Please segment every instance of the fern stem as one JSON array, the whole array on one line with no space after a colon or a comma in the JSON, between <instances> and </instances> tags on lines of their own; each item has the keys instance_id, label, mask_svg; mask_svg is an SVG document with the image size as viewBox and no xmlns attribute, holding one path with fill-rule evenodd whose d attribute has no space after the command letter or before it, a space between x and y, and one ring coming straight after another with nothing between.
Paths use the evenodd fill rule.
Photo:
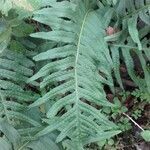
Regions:
<instances>
[{"instance_id":1,"label":"fern stem","mask_svg":"<svg viewBox=\"0 0 150 150\"><path fill-rule=\"evenodd\" d=\"M89 12L88 10L84 17L81 28L78 41L77 46L77 50L75 62L75 88L76 102L75 106L76 106L77 121L78 125L76 126L80 127L80 123L79 116L80 115L79 112L79 101L78 86L78 70L77 72L78 68L77 70L78 64L78 62L80 50L81 37L82 37L83 30L86 19ZM79 137L81 132L80 129L81 128L78 128L78 132L79 136L77 137L81 138Z\"/></svg>"},{"instance_id":2,"label":"fern stem","mask_svg":"<svg viewBox=\"0 0 150 150\"><path fill-rule=\"evenodd\" d=\"M134 50L138 49L138 47L136 47L128 45L122 45L110 43L107 44L112 45L116 47L128 48ZM147 50L148 52L149 48L142 48L142 50Z\"/></svg>"},{"instance_id":3,"label":"fern stem","mask_svg":"<svg viewBox=\"0 0 150 150\"><path fill-rule=\"evenodd\" d=\"M29 141L25 143L17 150L22 150L29 142Z\"/></svg>"},{"instance_id":4,"label":"fern stem","mask_svg":"<svg viewBox=\"0 0 150 150\"><path fill-rule=\"evenodd\" d=\"M124 115L130 120L140 129L143 131L145 130L137 123L128 115L125 113L122 114Z\"/></svg>"}]
</instances>

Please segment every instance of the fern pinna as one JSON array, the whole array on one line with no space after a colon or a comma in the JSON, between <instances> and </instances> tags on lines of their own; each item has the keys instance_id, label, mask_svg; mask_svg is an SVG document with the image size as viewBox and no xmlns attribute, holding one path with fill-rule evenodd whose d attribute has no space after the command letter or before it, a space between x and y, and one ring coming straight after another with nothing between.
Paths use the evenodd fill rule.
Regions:
<instances>
[{"instance_id":1,"label":"fern pinna","mask_svg":"<svg viewBox=\"0 0 150 150\"><path fill-rule=\"evenodd\" d=\"M114 105L109 102L106 98L105 92L103 88L103 82L113 88L113 82L110 74L113 67L107 44L104 40L105 31L102 23L98 16L96 11L92 11L96 4L89 1L84 0L82 1L74 1L70 2L66 1L60 2L50 1L50 7L42 9L34 13L34 20L35 20L50 26L53 31L35 33L30 36L34 37L49 40L57 42L60 46L54 48L41 53L34 57L35 61L49 60L49 62L36 74L29 81L33 81L39 78L43 79L40 84L41 89L48 89L44 95L32 104L31 103L30 108L50 103L49 101L56 99L56 101L49 109L46 113L48 119L43 120L50 125L36 135L39 136L46 134L54 130L58 130L61 132L57 138L57 143L68 137L72 140L71 143L77 146L75 149L81 149L83 145L99 140L103 140L111 137L120 132L115 124L107 119L100 111L100 106L108 106L113 107ZM52 84L54 88L47 88ZM63 114L59 114L60 110L64 112Z\"/></svg>"}]
</instances>

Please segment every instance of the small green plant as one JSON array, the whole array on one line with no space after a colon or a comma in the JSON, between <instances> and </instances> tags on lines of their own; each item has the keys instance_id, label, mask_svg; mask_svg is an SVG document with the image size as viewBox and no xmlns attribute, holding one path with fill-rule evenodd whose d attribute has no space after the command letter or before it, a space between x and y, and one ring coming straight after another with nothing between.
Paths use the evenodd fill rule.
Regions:
<instances>
[{"instance_id":1,"label":"small green plant","mask_svg":"<svg viewBox=\"0 0 150 150\"><path fill-rule=\"evenodd\" d=\"M132 94L134 96L138 99L138 98L142 101L140 102L144 101L148 103L150 103L150 95L145 89L145 91L137 89L133 91Z\"/></svg>"},{"instance_id":2,"label":"small green plant","mask_svg":"<svg viewBox=\"0 0 150 150\"><path fill-rule=\"evenodd\" d=\"M150 130L146 130L142 132L141 131L141 135L145 141L150 142Z\"/></svg>"}]
</instances>

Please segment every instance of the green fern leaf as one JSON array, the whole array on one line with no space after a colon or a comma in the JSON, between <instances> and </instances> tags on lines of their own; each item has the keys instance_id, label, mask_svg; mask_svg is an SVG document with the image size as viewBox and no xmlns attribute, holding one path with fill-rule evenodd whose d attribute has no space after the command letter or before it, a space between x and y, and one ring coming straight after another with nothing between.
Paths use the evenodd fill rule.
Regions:
<instances>
[{"instance_id":1,"label":"green fern leaf","mask_svg":"<svg viewBox=\"0 0 150 150\"><path fill-rule=\"evenodd\" d=\"M0 140L0 144L1 148L8 150L12 150L12 148L11 143L15 149L17 149L21 141L21 138L17 131L10 125L8 123L4 122L0 122L0 131L8 138L2 138L1 136ZM10 149L7 149L8 148Z\"/></svg>"},{"instance_id":2,"label":"green fern leaf","mask_svg":"<svg viewBox=\"0 0 150 150\"><path fill-rule=\"evenodd\" d=\"M142 50L142 46L139 39L137 27L136 29L137 19L138 16L134 16L134 17L129 19L128 22L128 24L129 32L134 42L138 44L139 51L140 50Z\"/></svg>"},{"instance_id":3,"label":"green fern leaf","mask_svg":"<svg viewBox=\"0 0 150 150\"><path fill-rule=\"evenodd\" d=\"M38 98L38 94L34 94L30 91L26 91L24 88L29 77L32 76L33 72L30 67L34 65L33 62L22 54L18 54L18 53L7 50L6 50L1 53L0 63L1 61L0 70L0 102L1 114L0 119L2 120L6 120L11 124L14 118L15 119L27 122L35 126L41 125L39 123L28 117L24 114L24 112L27 108L25 102L33 101ZM23 63L26 62L26 64Z\"/></svg>"},{"instance_id":4,"label":"green fern leaf","mask_svg":"<svg viewBox=\"0 0 150 150\"><path fill-rule=\"evenodd\" d=\"M60 130L61 132L57 139L57 142L62 141L66 137L71 137L72 140L78 143L78 145L83 145L82 141L87 137L91 137L103 130L104 134L106 130L111 132L117 129L117 126L100 113L100 111L91 105L105 106L109 106L113 107L114 105L107 101L103 87L103 83L105 83L112 87L113 83L110 73L113 66L112 62L106 42L104 40L104 34L105 32L99 19L96 12L92 10L90 1L82 1L78 1L74 3L66 1L58 2L51 2L51 7L42 9L36 12L33 19L51 26L53 30L49 32L41 32L30 35L33 37L39 38L56 42L61 42L65 45L51 49L34 57L35 61L50 60L42 69L29 80L33 81L39 78L44 78L40 85L42 89L51 84L58 85L53 88L48 90L46 94L30 105L30 108L46 103L55 98L57 100L47 112L47 116L51 123L43 130L36 135L39 136L46 134L54 130ZM66 112L56 119L57 114L63 108ZM68 23L72 25L67 28L65 27ZM98 63L98 68L97 68L95 60L95 57ZM70 109L66 109L66 105L70 105ZM63 95L63 97L59 99L59 95ZM85 101L89 101L87 105ZM50 13L50 16L46 15ZM60 27L60 23L63 22ZM101 73L99 74L98 69Z\"/></svg>"}]
</instances>

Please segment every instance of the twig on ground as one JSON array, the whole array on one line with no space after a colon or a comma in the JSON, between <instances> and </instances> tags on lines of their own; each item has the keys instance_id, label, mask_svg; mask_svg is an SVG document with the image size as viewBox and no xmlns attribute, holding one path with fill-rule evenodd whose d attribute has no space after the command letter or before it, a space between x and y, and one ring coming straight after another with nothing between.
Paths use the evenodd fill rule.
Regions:
<instances>
[{"instance_id":1,"label":"twig on ground","mask_svg":"<svg viewBox=\"0 0 150 150\"><path fill-rule=\"evenodd\" d=\"M139 128L143 131L145 130L137 123L128 115L125 113L122 114L124 115L129 119Z\"/></svg>"}]
</instances>

